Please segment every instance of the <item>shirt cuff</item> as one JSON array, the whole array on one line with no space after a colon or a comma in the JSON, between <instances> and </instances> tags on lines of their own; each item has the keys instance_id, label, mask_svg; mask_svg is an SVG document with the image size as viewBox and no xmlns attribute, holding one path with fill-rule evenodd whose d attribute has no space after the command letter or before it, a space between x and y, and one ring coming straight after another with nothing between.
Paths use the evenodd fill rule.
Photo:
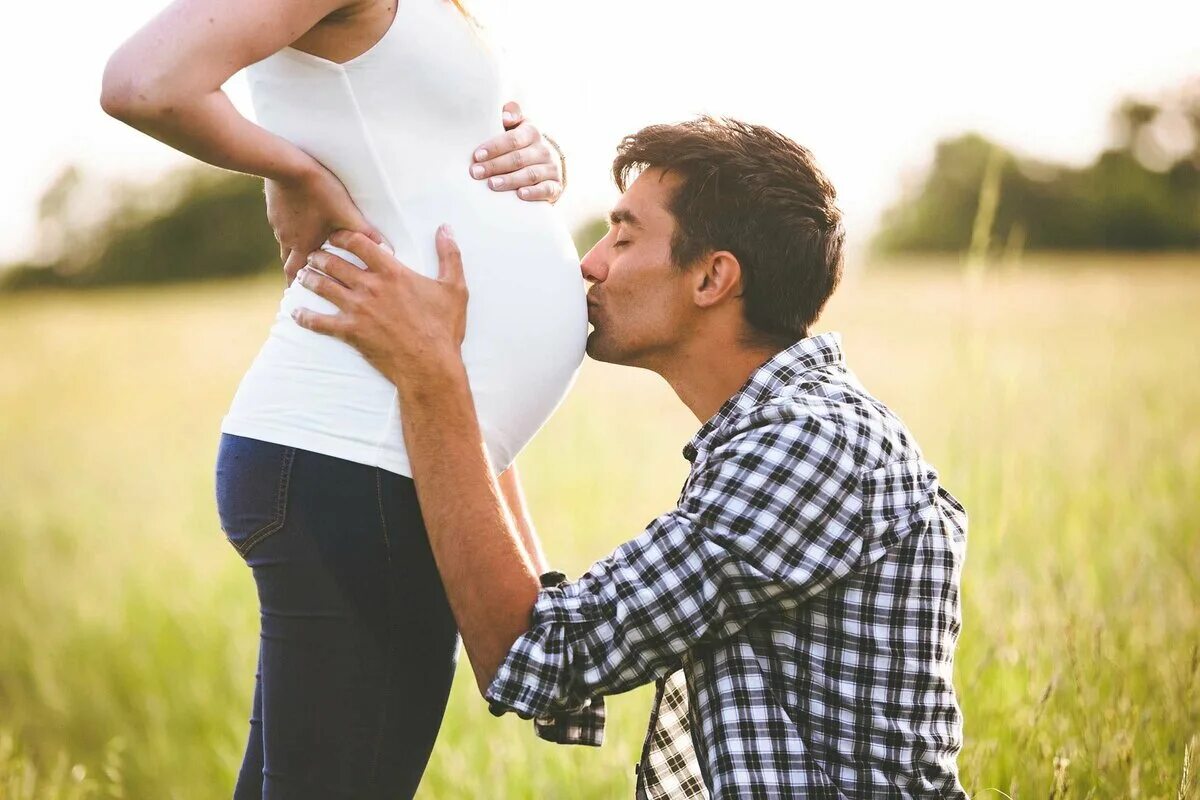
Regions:
<instances>
[{"instance_id":1,"label":"shirt cuff","mask_svg":"<svg viewBox=\"0 0 1200 800\"><path fill-rule=\"evenodd\" d=\"M605 712L602 698L589 696L581 687L568 644L573 628L586 627L600 617L593 598L580 597L571 583L541 589L532 610L530 630L516 640L485 693L491 713L498 716L510 711L525 719L535 719L535 729L540 738L560 743L599 745L603 740Z\"/></svg>"},{"instance_id":2,"label":"shirt cuff","mask_svg":"<svg viewBox=\"0 0 1200 800\"><path fill-rule=\"evenodd\" d=\"M590 699L585 706L577 711L558 713L550 716L534 718L535 734L541 739L558 744L591 746L598 747L603 744L605 731L606 711L603 696L597 696Z\"/></svg>"}]
</instances>

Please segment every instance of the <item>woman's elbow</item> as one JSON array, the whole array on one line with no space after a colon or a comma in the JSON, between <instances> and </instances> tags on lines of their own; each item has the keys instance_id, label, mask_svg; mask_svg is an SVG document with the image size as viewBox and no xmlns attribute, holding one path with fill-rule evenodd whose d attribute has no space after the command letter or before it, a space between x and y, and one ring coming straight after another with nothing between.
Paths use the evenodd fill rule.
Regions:
<instances>
[{"instance_id":1,"label":"woman's elbow","mask_svg":"<svg viewBox=\"0 0 1200 800\"><path fill-rule=\"evenodd\" d=\"M165 93L155 81L149 80L133 68L125 63L128 59L118 50L109 60L104 71L101 84L100 104L105 113L114 118L129 123L158 116L171 107Z\"/></svg>"}]
</instances>

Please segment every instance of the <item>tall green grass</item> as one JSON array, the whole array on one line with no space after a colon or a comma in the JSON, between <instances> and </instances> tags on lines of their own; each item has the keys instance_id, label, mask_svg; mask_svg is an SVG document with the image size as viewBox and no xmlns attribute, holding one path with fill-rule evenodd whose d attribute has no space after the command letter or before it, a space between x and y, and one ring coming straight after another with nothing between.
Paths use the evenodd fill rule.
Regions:
<instances>
[{"instance_id":1,"label":"tall green grass","mask_svg":"<svg viewBox=\"0 0 1200 800\"><path fill-rule=\"evenodd\" d=\"M1195 797L1200 724L1200 258L1026 258L1019 269L999 267L965 281L960 271L911 263L849 275L822 326L843 331L849 362L879 397L900 411L971 516L956 678L966 718L967 744L959 760L964 782L977 797ZM257 609L251 576L217 528L211 489L219 421L240 375L265 335L281 286L276 277L179 288L0 298L0 798L228 798L243 748L254 673ZM687 470L679 449L698 425L656 375L587 362L574 392L520 459L535 520L554 562L576 573L671 504ZM601 750L565 749L539 742L520 720L491 718L462 667L421 798L629 798L650 697L644 689L613 699L609 740Z\"/></svg>"}]
</instances>

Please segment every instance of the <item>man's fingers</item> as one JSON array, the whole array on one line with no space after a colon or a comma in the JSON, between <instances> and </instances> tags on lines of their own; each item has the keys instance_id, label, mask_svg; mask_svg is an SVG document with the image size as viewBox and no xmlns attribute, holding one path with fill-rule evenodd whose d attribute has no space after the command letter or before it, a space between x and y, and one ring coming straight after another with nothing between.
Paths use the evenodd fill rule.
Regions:
<instances>
[{"instance_id":1,"label":"man's fingers","mask_svg":"<svg viewBox=\"0 0 1200 800\"><path fill-rule=\"evenodd\" d=\"M354 254L371 270L382 271L388 269L390 264L400 264L366 235L360 232L345 230L337 230L329 238L330 243Z\"/></svg>"},{"instance_id":2,"label":"man's fingers","mask_svg":"<svg viewBox=\"0 0 1200 800\"><path fill-rule=\"evenodd\" d=\"M460 283L465 283L461 254L460 250L454 238L452 229L447 223L439 227L435 238L439 264L438 279L443 282Z\"/></svg>"},{"instance_id":3,"label":"man's fingers","mask_svg":"<svg viewBox=\"0 0 1200 800\"><path fill-rule=\"evenodd\" d=\"M293 310L291 316L298 325L314 332L345 340L345 331L344 324L337 314L325 314L301 307Z\"/></svg>"},{"instance_id":4,"label":"man's fingers","mask_svg":"<svg viewBox=\"0 0 1200 800\"><path fill-rule=\"evenodd\" d=\"M323 250L319 250L309 254L308 259L309 266L329 276L341 284L351 289L355 289L361 285L363 278L363 270L338 256Z\"/></svg>"},{"instance_id":5,"label":"man's fingers","mask_svg":"<svg viewBox=\"0 0 1200 800\"><path fill-rule=\"evenodd\" d=\"M315 269L305 268L298 273L297 280L301 285L316 294L328 300L340 309L348 309L352 301L352 292L340 283Z\"/></svg>"},{"instance_id":6,"label":"man's fingers","mask_svg":"<svg viewBox=\"0 0 1200 800\"><path fill-rule=\"evenodd\" d=\"M517 193L520 199L528 201L547 201L554 202L562 195L562 186L557 180L546 180L535 185L518 189Z\"/></svg>"},{"instance_id":7,"label":"man's fingers","mask_svg":"<svg viewBox=\"0 0 1200 800\"><path fill-rule=\"evenodd\" d=\"M474 161L482 162L500 155L524 148L534 143L539 136L537 129L531 124L524 122L516 127L499 136L490 139L482 144L474 153Z\"/></svg>"}]
</instances>

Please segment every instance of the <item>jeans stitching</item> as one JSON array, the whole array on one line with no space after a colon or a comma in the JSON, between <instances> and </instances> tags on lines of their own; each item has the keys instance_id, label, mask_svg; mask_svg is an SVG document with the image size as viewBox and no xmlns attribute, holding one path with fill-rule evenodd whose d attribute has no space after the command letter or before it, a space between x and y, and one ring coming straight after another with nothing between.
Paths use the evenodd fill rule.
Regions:
<instances>
[{"instance_id":1,"label":"jeans stitching","mask_svg":"<svg viewBox=\"0 0 1200 800\"><path fill-rule=\"evenodd\" d=\"M378 505L388 573L386 579L388 590L388 618L387 633L388 637L385 673L384 698L380 705L379 725L376 742L369 770L369 782L373 789L378 779L377 771L379 758L382 748L387 710L391 702L392 680L392 666L394 662L395 638L391 627L394 619L392 614L393 590L391 579L391 549L382 497L382 469L375 466L377 502Z\"/></svg>"},{"instance_id":2,"label":"jeans stitching","mask_svg":"<svg viewBox=\"0 0 1200 800\"><path fill-rule=\"evenodd\" d=\"M235 549L244 557L248 554L251 548L271 534L282 528L286 520L286 501L296 448L292 447L286 447L283 452L283 456L275 506L274 519L250 535L240 547L235 544Z\"/></svg>"}]
</instances>

